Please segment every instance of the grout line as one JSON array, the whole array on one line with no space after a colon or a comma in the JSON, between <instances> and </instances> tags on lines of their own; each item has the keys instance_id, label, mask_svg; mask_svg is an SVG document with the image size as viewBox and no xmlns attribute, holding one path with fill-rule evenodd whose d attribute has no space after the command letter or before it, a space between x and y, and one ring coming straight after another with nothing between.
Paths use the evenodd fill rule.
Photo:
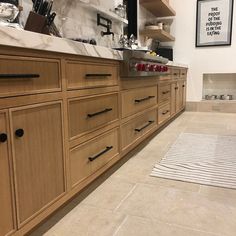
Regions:
<instances>
[{"instance_id":1,"label":"grout line","mask_svg":"<svg viewBox=\"0 0 236 236\"><path fill-rule=\"evenodd\" d=\"M114 212L116 212L127 198L131 195L136 188L137 186L137 182L129 192L121 201L113 211Z\"/></svg>"},{"instance_id":2,"label":"grout line","mask_svg":"<svg viewBox=\"0 0 236 236\"><path fill-rule=\"evenodd\" d=\"M124 224L125 224L128 218L128 215L126 215L126 216L119 226L117 228L113 234L112 236L118 235L117 234L120 230Z\"/></svg>"}]
</instances>

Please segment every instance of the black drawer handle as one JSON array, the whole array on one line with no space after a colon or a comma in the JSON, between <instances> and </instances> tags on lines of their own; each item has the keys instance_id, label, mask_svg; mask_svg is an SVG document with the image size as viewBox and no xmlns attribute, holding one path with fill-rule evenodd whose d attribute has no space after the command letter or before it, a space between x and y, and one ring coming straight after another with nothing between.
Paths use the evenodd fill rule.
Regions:
<instances>
[{"instance_id":1,"label":"black drawer handle","mask_svg":"<svg viewBox=\"0 0 236 236\"><path fill-rule=\"evenodd\" d=\"M86 74L86 77L90 78L95 77L110 77L113 75L111 74Z\"/></svg>"},{"instance_id":2,"label":"black drawer handle","mask_svg":"<svg viewBox=\"0 0 236 236\"><path fill-rule=\"evenodd\" d=\"M182 85L183 89L185 86L186 85Z\"/></svg>"},{"instance_id":3,"label":"black drawer handle","mask_svg":"<svg viewBox=\"0 0 236 236\"><path fill-rule=\"evenodd\" d=\"M175 90L178 90L180 88L176 87L175 86Z\"/></svg>"},{"instance_id":4,"label":"black drawer handle","mask_svg":"<svg viewBox=\"0 0 236 236\"><path fill-rule=\"evenodd\" d=\"M41 76L38 74L0 74L0 79L19 79L17 78L23 79L27 79L38 78Z\"/></svg>"},{"instance_id":5,"label":"black drawer handle","mask_svg":"<svg viewBox=\"0 0 236 236\"><path fill-rule=\"evenodd\" d=\"M174 73L174 76L178 76L178 73Z\"/></svg>"},{"instance_id":6,"label":"black drawer handle","mask_svg":"<svg viewBox=\"0 0 236 236\"><path fill-rule=\"evenodd\" d=\"M165 95L171 92L169 91L163 91L162 94Z\"/></svg>"},{"instance_id":7,"label":"black drawer handle","mask_svg":"<svg viewBox=\"0 0 236 236\"><path fill-rule=\"evenodd\" d=\"M24 136L24 130L22 129L17 129L15 132L16 137L19 137L20 138Z\"/></svg>"},{"instance_id":8,"label":"black drawer handle","mask_svg":"<svg viewBox=\"0 0 236 236\"><path fill-rule=\"evenodd\" d=\"M183 73L181 74L184 76L187 74Z\"/></svg>"},{"instance_id":9,"label":"black drawer handle","mask_svg":"<svg viewBox=\"0 0 236 236\"><path fill-rule=\"evenodd\" d=\"M107 109L91 114L86 115L88 116L86 117L91 118L95 116L96 116L109 112L113 110L112 108L107 108Z\"/></svg>"},{"instance_id":10,"label":"black drawer handle","mask_svg":"<svg viewBox=\"0 0 236 236\"><path fill-rule=\"evenodd\" d=\"M150 96L140 99L135 99L135 103L139 103L149 100L153 98L155 98L155 96Z\"/></svg>"},{"instance_id":11,"label":"black drawer handle","mask_svg":"<svg viewBox=\"0 0 236 236\"><path fill-rule=\"evenodd\" d=\"M0 136L0 142L2 143L6 142L8 137L7 134L3 133L1 133Z\"/></svg>"},{"instance_id":12,"label":"black drawer handle","mask_svg":"<svg viewBox=\"0 0 236 236\"><path fill-rule=\"evenodd\" d=\"M165 115L169 113L169 110L165 110L167 111L162 112L162 115Z\"/></svg>"},{"instance_id":13,"label":"black drawer handle","mask_svg":"<svg viewBox=\"0 0 236 236\"><path fill-rule=\"evenodd\" d=\"M95 160L101 156L109 151L114 147L112 146L107 146L106 149L103 150L97 154L88 158L90 162L94 161Z\"/></svg>"},{"instance_id":14,"label":"black drawer handle","mask_svg":"<svg viewBox=\"0 0 236 236\"><path fill-rule=\"evenodd\" d=\"M140 132L148 127L156 121L150 121L142 127L140 128L136 128L135 130L136 132Z\"/></svg>"}]
</instances>

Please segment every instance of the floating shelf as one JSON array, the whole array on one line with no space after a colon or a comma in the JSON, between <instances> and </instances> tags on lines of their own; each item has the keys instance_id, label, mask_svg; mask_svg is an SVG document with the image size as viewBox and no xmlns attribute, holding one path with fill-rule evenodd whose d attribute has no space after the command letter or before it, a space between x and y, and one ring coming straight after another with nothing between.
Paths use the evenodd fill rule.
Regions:
<instances>
[{"instance_id":1,"label":"floating shelf","mask_svg":"<svg viewBox=\"0 0 236 236\"><path fill-rule=\"evenodd\" d=\"M173 16L177 15L176 14L175 10L172 8L166 0L140 0L140 4L150 12L154 15L158 17Z\"/></svg>"},{"instance_id":2,"label":"floating shelf","mask_svg":"<svg viewBox=\"0 0 236 236\"><path fill-rule=\"evenodd\" d=\"M89 3L88 3L81 1L80 2L82 6L94 11L98 13L102 14L107 17L116 22L119 22L125 24L123 25L128 25L128 20L123 18L122 18L110 10L108 10L100 6Z\"/></svg>"},{"instance_id":3,"label":"floating shelf","mask_svg":"<svg viewBox=\"0 0 236 236\"><path fill-rule=\"evenodd\" d=\"M159 29L146 29L140 32L140 34L144 36L148 36L147 37L155 39L161 42L166 42L175 41L175 37L174 37L167 32L163 30Z\"/></svg>"}]
</instances>

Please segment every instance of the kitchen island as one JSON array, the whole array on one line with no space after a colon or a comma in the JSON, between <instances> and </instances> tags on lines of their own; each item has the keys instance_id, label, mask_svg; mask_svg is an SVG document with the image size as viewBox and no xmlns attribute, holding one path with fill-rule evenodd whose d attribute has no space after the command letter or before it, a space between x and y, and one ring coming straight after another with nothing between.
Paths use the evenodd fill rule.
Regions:
<instances>
[{"instance_id":1,"label":"kitchen island","mask_svg":"<svg viewBox=\"0 0 236 236\"><path fill-rule=\"evenodd\" d=\"M185 109L187 68L173 65L169 67L169 73L165 76L155 76L144 78L120 78L120 64L123 58L122 52L98 46L94 46L39 34L7 28L0 28L0 121L0 179L1 183L0 196L4 196L0 203L0 236L13 235L24 235L74 196L79 193L94 180L152 135L170 122Z\"/></svg>"}]
</instances>

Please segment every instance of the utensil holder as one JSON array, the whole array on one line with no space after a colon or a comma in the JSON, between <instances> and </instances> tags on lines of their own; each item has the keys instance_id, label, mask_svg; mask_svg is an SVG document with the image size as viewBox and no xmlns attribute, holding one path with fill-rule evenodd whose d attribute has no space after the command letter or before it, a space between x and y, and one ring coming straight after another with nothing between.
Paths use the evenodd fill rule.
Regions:
<instances>
[{"instance_id":1,"label":"utensil holder","mask_svg":"<svg viewBox=\"0 0 236 236\"><path fill-rule=\"evenodd\" d=\"M29 14L25 27L25 30L39 33L48 34L48 35L50 34L49 27L47 25L47 18L44 16L43 16L31 11Z\"/></svg>"}]
</instances>

